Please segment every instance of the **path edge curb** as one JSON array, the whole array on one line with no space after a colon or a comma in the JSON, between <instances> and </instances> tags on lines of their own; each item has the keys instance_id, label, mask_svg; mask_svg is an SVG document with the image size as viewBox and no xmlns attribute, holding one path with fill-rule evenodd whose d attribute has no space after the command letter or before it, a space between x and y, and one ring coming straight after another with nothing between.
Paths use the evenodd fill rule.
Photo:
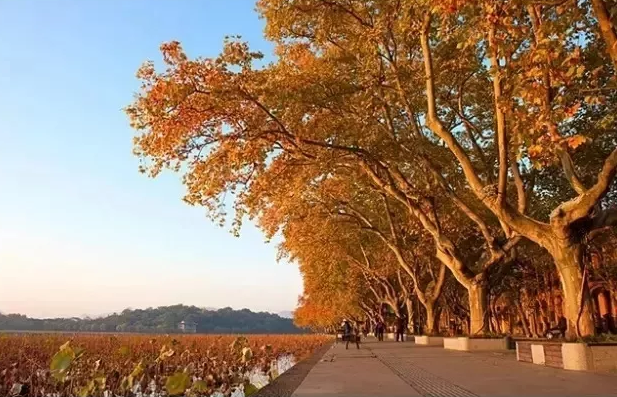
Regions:
<instances>
[{"instance_id":1,"label":"path edge curb","mask_svg":"<svg viewBox=\"0 0 617 397\"><path fill-rule=\"evenodd\" d=\"M315 351L312 355L299 362L272 382L251 395L251 397L291 397L292 395L304 380L310 371L334 345L334 341L326 343Z\"/></svg>"}]
</instances>

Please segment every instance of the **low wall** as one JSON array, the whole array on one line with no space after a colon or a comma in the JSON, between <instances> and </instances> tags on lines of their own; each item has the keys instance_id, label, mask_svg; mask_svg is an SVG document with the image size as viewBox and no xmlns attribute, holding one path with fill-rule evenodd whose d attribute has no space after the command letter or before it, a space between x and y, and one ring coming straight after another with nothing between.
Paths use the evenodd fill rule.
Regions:
<instances>
[{"instance_id":1,"label":"low wall","mask_svg":"<svg viewBox=\"0 0 617 397\"><path fill-rule=\"evenodd\" d=\"M458 337L452 337L448 338L443 338L443 344L445 349L464 351L484 351L505 350L508 348L506 338L501 338L497 339L493 338L485 338L487 339L480 338Z\"/></svg>"},{"instance_id":2,"label":"low wall","mask_svg":"<svg viewBox=\"0 0 617 397\"><path fill-rule=\"evenodd\" d=\"M539 341L516 341L517 359L519 361L560 368L564 367L563 362L562 343L547 342Z\"/></svg>"},{"instance_id":3,"label":"low wall","mask_svg":"<svg viewBox=\"0 0 617 397\"><path fill-rule=\"evenodd\" d=\"M443 346L444 342L444 338L443 337L435 336L424 336L416 335L415 338L415 343L420 345L439 346Z\"/></svg>"},{"instance_id":4,"label":"low wall","mask_svg":"<svg viewBox=\"0 0 617 397\"><path fill-rule=\"evenodd\" d=\"M396 334L394 333L385 333L384 336L384 340L396 340ZM404 334L403 335L404 341L412 341L415 335L406 333Z\"/></svg>"},{"instance_id":5,"label":"low wall","mask_svg":"<svg viewBox=\"0 0 617 397\"><path fill-rule=\"evenodd\" d=\"M464 344L459 340L463 338L453 337L447 337L443 339L443 345L445 349L456 350L465 350L466 348L466 344Z\"/></svg>"},{"instance_id":6,"label":"low wall","mask_svg":"<svg viewBox=\"0 0 617 397\"><path fill-rule=\"evenodd\" d=\"M516 343L517 355L517 360L523 362L529 362L535 364L570 370L584 371L613 372L617 370L617 344L595 345L590 345L583 343L560 343L537 341L522 341Z\"/></svg>"},{"instance_id":7,"label":"low wall","mask_svg":"<svg viewBox=\"0 0 617 397\"><path fill-rule=\"evenodd\" d=\"M593 364L591 358L591 350L585 343L563 343L561 348L563 365L563 369L574 370L593 370Z\"/></svg>"},{"instance_id":8,"label":"low wall","mask_svg":"<svg viewBox=\"0 0 617 397\"><path fill-rule=\"evenodd\" d=\"M592 345L588 347L591 351L591 359L593 366L593 370L600 372L617 372L617 345Z\"/></svg>"},{"instance_id":9,"label":"low wall","mask_svg":"<svg viewBox=\"0 0 617 397\"><path fill-rule=\"evenodd\" d=\"M524 362L533 363L533 359L531 347L531 343L529 342L516 342L516 356L518 361Z\"/></svg>"}]
</instances>

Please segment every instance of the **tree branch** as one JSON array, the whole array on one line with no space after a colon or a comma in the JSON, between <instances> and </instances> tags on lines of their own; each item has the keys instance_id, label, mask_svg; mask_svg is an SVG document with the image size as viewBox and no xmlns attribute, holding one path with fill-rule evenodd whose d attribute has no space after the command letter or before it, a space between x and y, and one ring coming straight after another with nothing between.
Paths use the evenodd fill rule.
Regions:
<instances>
[{"instance_id":1,"label":"tree branch","mask_svg":"<svg viewBox=\"0 0 617 397\"><path fill-rule=\"evenodd\" d=\"M604 0L591 0L592 6L600 27L601 34L606 44L606 49L613 63L613 67L617 72L617 34L611 20L611 16Z\"/></svg>"},{"instance_id":2,"label":"tree branch","mask_svg":"<svg viewBox=\"0 0 617 397\"><path fill-rule=\"evenodd\" d=\"M551 216L551 223L556 222L561 223L570 224L589 215L599 200L603 198L608 191L617 171L617 149L616 147L606 159L601 170L598 174L596 184L583 193L578 195L577 197L562 204L554 210Z\"/></svg>"},{"instance_id":3,"label":"tree branch","mask_svg":"<svg viewBox=\"0 0 617 397\"><path fill-rule=\"evenodd\" d=\"M497 131L498 153L499 164L498 181L498 188L497 203L500 207L504 206L506 199L507 180L508 168L507 142L505 116L501 108L502 89L501 84L500 67L498 59L498 53L495 34L496 30L495 24L491 24L489 31L490 60L493 77L493 88L494 96Z\"/></svg>"},{"instance_id":4,"label":"tree branch","mask_svg":"<svg viewBox=\"0 0 617 397\"><path fill-rule=\"evenodd\" d=\"M431 49L429 43L429 33L431 22L431 16L429 12L425 14L422 32L420 37L424 63L426 82L427 109L426 122L428 127L440 138L446 143L459 162L468 181L475 193L481 196L481 200L485 198L482 192L483 186L470 159L458 142L450 132L446 130L437 115L436 104L435 87Z\"/></svg>"},{"instance_id":5,"label":"tree branch","mask_svg":"<svg viewBox=\"0 0 617 397\"><path fill-rule=\"evenodd\" d=\"M527 202L527 196L523 180L521 176L517 161L514 159L511 160L510 166L514 181L517 191L517 209L519 213L524 214L526 210Z\"/></svg>"},{"instance_id":6,"label":"tree branch","mask_svg":"<svg viewBox=\"0 0 617 397\"><path fill-rule=\"evenodd\" d=\"M558 149L558 154L560 158L563 170L566 178L570 184L577 194L581 194L585 193L587 189L579 178L577 174L571 157L569 153L564 149Z\"/></svg>"}]
</instances>

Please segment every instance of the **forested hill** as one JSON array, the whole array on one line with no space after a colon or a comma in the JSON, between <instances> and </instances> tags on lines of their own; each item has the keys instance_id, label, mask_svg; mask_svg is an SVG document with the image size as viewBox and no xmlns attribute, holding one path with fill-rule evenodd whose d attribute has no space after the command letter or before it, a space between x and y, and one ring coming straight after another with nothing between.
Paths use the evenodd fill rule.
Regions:
<instances>
[{"instance_id":1,"label":"forested hill","mask_svg":"<svg viewBox=\"0 0 617 397\"><path fill-rule=\"evenodd\" d=\"M253 312L247 309L237 310L226 308L214 310L200 308L193 306L175 305L171 306L143 309L127 309L122 312L99 318L71 318L37 319L17 314L0 315L0 330L39 331L135 332L148 333L172 333L181 332L178 328L179 323L183 321L187 323L196 325L196 333L300 333L304 331L294 326L291 319L283 318L278 315L264 312Z\"/></svg>"}]
</instances>

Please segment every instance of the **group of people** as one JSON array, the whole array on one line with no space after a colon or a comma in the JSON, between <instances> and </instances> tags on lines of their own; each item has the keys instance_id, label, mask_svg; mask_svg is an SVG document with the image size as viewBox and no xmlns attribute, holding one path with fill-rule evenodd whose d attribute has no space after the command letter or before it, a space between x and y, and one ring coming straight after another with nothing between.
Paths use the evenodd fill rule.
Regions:
<instances>
[{"instance_id":1,"label":"group of people","mask_svg":"<svg viewBox=\"0 0 617 397\"><path fill-rule=\"evenodd\" d=\"M349 320L344 320L342 324L342 339L346 344L346 348L347 350L350 342L355 343L358 349L360 348L360 332L361 328L359 323L352 324ZM404 342L404 336L407 326L406 318L397 318L395 325L396 342ZM386 330L386 325L382 320L378 320L374 327L374 333L379 342L384 340L384 334ZM366 338L368 331L368 327L363 327L362 332Z\"/></svg>"},{"instance_id":2,"label":"group of people","mask_svg":"<svg viewBox=\"0 0 617 397\"><path fill-rule=\"evenodd\" d=\"M407 319L404 317L398 317L394 326L394 330L396 335L396 342L405 342L405 332L407 329ZM379 320L375 328L375 334L377 334L377 339L381 341L383 340L383 334L386 327L383 321Z\"/></svg>"},{"instance_id":3,"label":"group of people","mask_svg":"<svg viewBox=\"0 0 617 397\"><path fill-rule=\"evenodd\" d=\"M407 326L406 318L402 317L403 318L397 318L395 325L395 332L396 336L395 338L396 342L404 342L404 336ZM386 328L385 324L382 320L378 320L375 326L375 334L378 340L379 341L383 341L384 337L384 333Z\"/></svg>"},{"instance_id":4,"label":"group of people","mask_svg":"<svg viewBox=\"0 0 617 397\"><path fill-rule=\"evenodd\" d=\"M382 320L378 320L374 327L375 331L375 336L377 337L378 341L383 341L383 338L386 326Z\"/></svg>"}]
</instances>

